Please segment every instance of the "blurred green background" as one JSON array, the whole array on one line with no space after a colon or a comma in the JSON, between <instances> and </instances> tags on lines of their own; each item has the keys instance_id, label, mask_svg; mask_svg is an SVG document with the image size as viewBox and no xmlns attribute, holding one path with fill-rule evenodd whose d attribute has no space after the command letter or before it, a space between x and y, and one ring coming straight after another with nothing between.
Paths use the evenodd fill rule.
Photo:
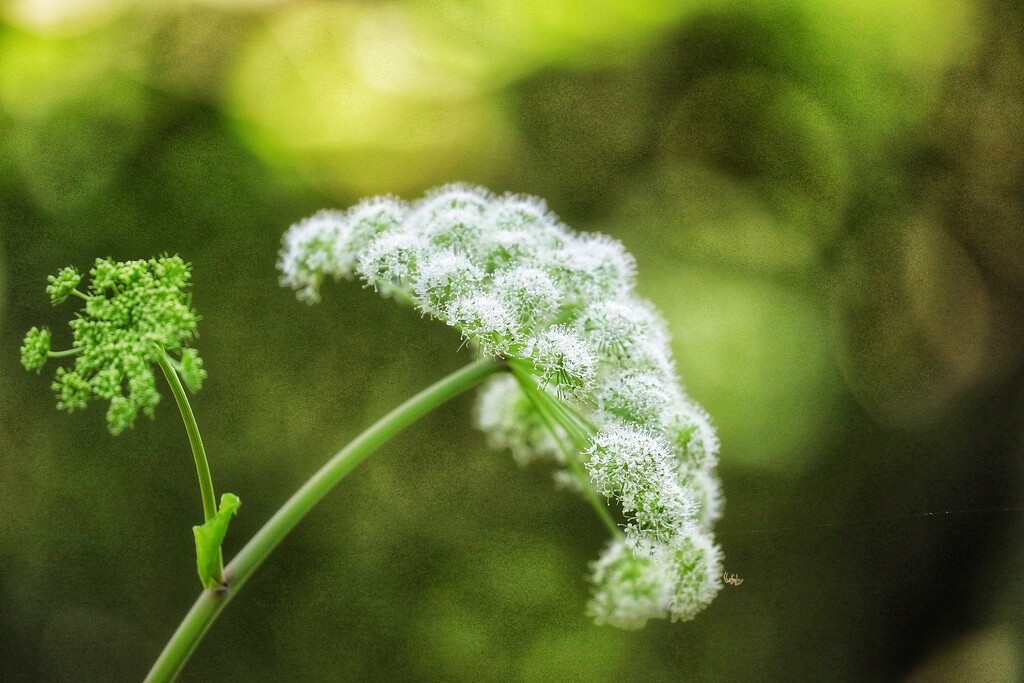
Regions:
<instances>
[{"instance_id":1,"label":"blurred green background","mask_svg":"<svg viewBox=\"0 0 1024 683\"><path fill-rule=\"evenodd\" d=\"M219 489L237 492L245 502L225 544L229 556L334 451L396 403L469 360L454 333L349 282L329 287L320 306L306 307L278 285L274 264L281 234L290 223L324 206L347 206L366 194L391 192L410 197L455 179L542 196L570 226L613 234L638 256L641 291L662 309L671 326L683 381L720 426L726 511L718 530L728 571L744 578L690 624L655 623L635 634L594 626L584 614L587 566L605 542L602 526L581 500L554 488L544 468L521 470L471 428L472 397L446 405L365 463L280 547L213 629L182 677L187 681L1015 681L1024 679L1024 372L1024 9L1009 0L782 0L750 3L726 0L411 0L386 3L252 0L0 0L0 681L136 680L141 677L198 592L190 528L202 517L187 440L168 395L151 421L114 439L98 407L70 416L56 412L48 378L20 369L17 346L30 325L49 324L64 347L68 309L49 307L45 277L68 263L85 269L95 257L140 258L175 251L192 262L208 384L194 400Z\"/></svg>"}]
</instances>

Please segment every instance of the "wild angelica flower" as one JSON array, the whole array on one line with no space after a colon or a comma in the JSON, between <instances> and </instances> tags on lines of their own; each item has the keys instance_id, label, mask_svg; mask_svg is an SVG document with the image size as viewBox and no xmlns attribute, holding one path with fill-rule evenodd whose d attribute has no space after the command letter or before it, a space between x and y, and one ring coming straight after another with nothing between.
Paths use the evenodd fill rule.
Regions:
<instances>
[{"instance_id":1,"label":"wild angelica flower","mask_svg":"<svg viewBox=\"0 0 1024 683\"><path fill-rule=\"evenodd\" d=\"M110 400L107 418L110 431L116 434L133 425L139 410L151 417L160 399L152 366L165 351L181 352L180 371L191 388L197 390L206 374L196 350L182 347L196 336L199 317L191 306L187 292L190 276L189 266L175 255L158 259L119 262L98 258L90 271L91 283L87 293L76 289L83 278L73 267L64 268L55 276L50 276L47 291L56 304L74 294L85 301L84 307L69 324L73 332L72 349L62 352L49 352L50 332L33 328L27 333L22 350L22 361L27 369L39 369L48 357L75 356L74 369L58 367L52 387L58 398L58 408L70 411L84 408L94 398Z\"/></svg>"},{"instance_id":2,"label":"wild angelica flower","mask_svg":"<svg viewBox=\"0 0 1024 683\"><path fill-rule=\"evenodd\" d=\"M496 196L484 189L460 184L438 188L410 206L392 196L367 199L344 212L324 211L292 226L285 235L279 262L282 284L297 289L300 300L316 301L324 278L361 278L366 284L456 328L480 354L505 358L517 375L491 378L478 399L477 421L493 446L509 448L521 464L542 458L562 465L557 478L616 500L627 520L593 569L594 595L590 610L599 622L634 628L653 618L691 619L720 589L720 552L709 534L723 502L714 468L719 444L707 415L681 391L670 351L668 329L651 304L634 293L636 262L617 240L601 235L576 233L559 222L540 199L515 195Z\"/></svg>"}]
</instances>

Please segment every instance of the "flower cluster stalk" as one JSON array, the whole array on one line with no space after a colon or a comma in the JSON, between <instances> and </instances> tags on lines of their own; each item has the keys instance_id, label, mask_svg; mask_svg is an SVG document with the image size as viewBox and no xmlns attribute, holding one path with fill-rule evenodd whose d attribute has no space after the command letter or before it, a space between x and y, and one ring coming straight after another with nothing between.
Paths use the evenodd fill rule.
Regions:
<instances>
[{"instance_id":1,"label":"flower cluster stalk","mask_svg":"<svg viewBox=\"0 0 1024 683\"><path fill-rule=\"evenodd\" d=\"M170 387L177 404L183 420L194 457L200 489L205 521L209 521L217 513L216 501L211 472L197 422L180 379L171 364L169 357L164 353L158 357L158 363Z\"/></svg>"},{"instance_id":2,"label":"flower cluster stalk","mask_svg":"<svg viewBox=\"0 0 1024 683\"><path fill-rule=\"evenodd\" d=\"M217 512L216 498L210 467L197 422L181 381L172 364L172 359L164 352L157 357L157 361L170 387L180 412L188 437L195 462L204 515L204 522L210 522L215 516ZM217 557L213 574L211 578L219 584L223 584L223 551L218 547L216 551Z\"/></svg>"},{"instance_id":3,"label":"flower cluster stalk","mask_svg":"<svg viewBox=\"0 0 1024 683\"><path fill-rule=\"evenodd\" d=\"M536 385L536 381L532 373L523 367L523 362L519 360L510 360L508 364L520 387L544 422L553 437L559 444L576 484L602 521L614 537L622 537L622 532L612 517L604 501L595 491L578 454L588 447L590 437L595 430L580 416L572 411L563 403ZM561 436L558 426L564 431L571 443L567 443Z\"/></svg>"}]
</instances>

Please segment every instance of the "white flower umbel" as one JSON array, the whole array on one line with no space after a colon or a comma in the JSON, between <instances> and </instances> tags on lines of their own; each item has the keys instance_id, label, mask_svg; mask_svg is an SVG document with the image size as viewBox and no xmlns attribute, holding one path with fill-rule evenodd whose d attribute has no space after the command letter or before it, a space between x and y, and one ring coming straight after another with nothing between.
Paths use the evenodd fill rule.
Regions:
<instances>
[{"instance_id":1,"label":"white flower umbel","mask_svg":"<svg viewBox=\"0 0 1024 683\"><path fill-rule=\"evenodd\" d=\"M285 245L281 252L278 267L281 272L281 284L296 289L298 298L312 303L319 300L319 287L325 275L336 272L337 260L334 254L335 244L348 239L342 232L348 228L345 214L336 211L324 210L292 226L285 236Z\"/></svg>"},{"instance_id":2,"label":"white flower umbel","mask_svg":"<svg viewBox=\"0 0 1024 683\"><path fill-rule=\"evenodd\" d=\"M669 613L671 620L688 620L693 618L712 601L720 589L723 572L721 551L707 531L699 531L681 537L675 542L666 546L669 550L673 569L676 575L676 581Z\"/></svg>"},{"instance_id":3,"label":"white flower umbel","mask_svg":"<svg viewBox=\"0 0 1024 683\"><path fill-rule=\"evenodd\" d=\"M635 533L663 539L690 531L696 524L699 508L694 492L687 489L678 474L678 464L668 441L646 428L627 423L619 423L598 432L593 438L586 465L595 487L599 493L619 500L625 513L633 519Z\"/></svg>"},{"instance_id":4,"label":"white flower umbel","mask_svg":"<svg viewBox=\"0 0 1024 683\"><path fill-rule=\"evenodd\" d=\"M556 325L545 330L536 338L529 342L526 353L536 368L543 383L552 386L559 395L582 399L586 397L592 385L596 373L597 357L579 335L568 327Z\"/></svg>"},{"instance_id":5,"label":"white flower umbel","mask_svg":"<svg viewBox=\"0 0 1024 683\"><path fill-rule=\"evenodd\" d=\"M674 588L678 581L674 568L649 540L623 539L614 539L603 552L600 558L591 565L594 593L589 605L589 612L598 624L607 624L626 629L641 629L650 618L666 618L672 605Z\"/></svg>"},{"instance_id":6,"label":"white flower umbel","mask_svg":"<svg viewBox=\"0 0 1024 683\"><path fill-rule=\"evenodd\" d=\"M710 531L715 523L720 518L724 502L719 479L712 470L681 466L680 477L683 488L692 492L698 506L697 523L704 529Z\"/></svg>"},{"instance_id":7,"label":"white flower umbel","mask_svg":"<svg viewBox=\"0 0 1024 683\"><path fill-rule=\"evenodd\" d=\"M662 542L641 538L614 539L591 567L594 592L588 609L595 621L627 629L642 628L648 619L667 617L674 621L691 619L712 601L721 587L722 567L720 550L706 533L699 532Z\"/></svg>"},{"instance_id":8,"label":"white flower umbel","mask_svg":"<svg viewBox=\"0 0 1024 683\"><path fill-rule=\"evenodd\" d=\"M628 294L618 299L603 298L588 304L576 317L575 324L590 344L594 346L605 359L616 367L635 369L648 369L667 375L675 375L669 344L670 340L666 325L651 304L632 295ZM674 379L668 384L677 385Z\"/></svg>"},{"instance_id":9,"label":"white flower umbel","mask_svg":"<svg viewBox=\"0 0 1024 683\"><path fill-rule=\"evenodd\" d=\"M345 214L345 227L342 231L341 237L335 245L333 255L336 261L333 273L336 277L352 278L355 266L366 247L376 236L399 228L404 222L409 210L403 202L392 197L385 196L365 200L354 206Z\"/></svg>"},{"instance_id":10,"label":"white flower umbel","mask_svg":"<svg viewBox=\"0 0 1024 683\"><path fill-rule=\"evenodd\" d=\"M515 311L520 323L526 328L536 329L545 327L555 320L560 312L561 291L549 274L540 268L528 266L505 269L495 274L492 285L495 292L502 299Z\"/></svg>"},{"instance_id":11,"label":"white flower umbel","mask_svg":"<svg viewBox=\"0 0 1024 683\"><path fill-rule=\"evenodd\" d=\"M538 265L552 263L554 255L566 244L572 242L574 237L547 208L544 202L537 198L518 195L506 195L495 200L488 208L483 218L483 230L480 243L476 247L479 256L493 269L531 264Z\"/></svg>"},{"instance_id":12,"label":"white flower umbel","mask_svg":"<svg viewBox=\"0 0 1024 683\"><path fill-rule=\"evenodd\" d=\"M617 240L601 234L585 234L565 243L561 248L552 254L552 264L557 278L566 284L568 290L575 295L575 302L583 306L602 299L615 298L632 291L636 267L634 259Z\"/></svg>"},{"instance_id":13,"label":"white flower umbel","mask_svg":"<svg viewBox=\"0 0 1024 683\"><path fill-rule=\"evenodd\" d=\"M440 251L434 250L423 254L417 277L412 284L413 297L416 304L423 312L437 318L444 318L444 312L453 301L466 297L479 289L485 278L485 271L475 264L464 254L445 249Z\"/></svg>"},{"instance_id":14,"label":"white flower umbel","mask_svg":"<svg viewBox=\"0 0 1024 683\"><path fill-rule=\"evenodd\" d=\"M626 420L641 424L661 424L672 403L673 393L667 388L665 378L663 374L648 370L614 369L599 380L594 393L598 411L602 421L618 419Z\"/></svg>"},{"instance_id":15,"label":"white flower umbel","mask_svg":"<svg viewBox=\"0 0 1024 683\"><path fill-rule=\"evenodd\" d=\"M324 278L359 278L372 287L456 328L479 354L503 359L513 375L492 379L480 396L476 421L493 446L509 449L520 464L541 459L558 464L556 479L587 497L614 534L612 544L593 566L595 590L591 611L599 622L632 629L655 617L688 619L709 602L719 588L720 553L710 534L723 504L715 469L719 442L708 417L681 389L672 357L667 327L653 306L635 293L636 262L619 242L605 235L577 233L562 224L541 199L513 194L497 196L482 188L456 183L438 188L410 205L389 196L365 200L345 212L324 211L296 224L286 233L279 262L282 283L297 290L299 298L316 302ZM616 524L603 497L615 502L626 520Z\"/></svg>"},{"instance_id":16,"label":"white flower umbel","mask_svg":"<svg viewBox=\"0 0 1024 683\"><path fill-rule=\"evenodd\" d=\"M414 232L396 230L382 233L372 239L358 256L357 269L367 282L379 291L385 294L394 291L404 291L413 280L417 272L422 255L431 252L424 237Z\"/></svg>"},{"instance_id":17,"label":"white flower umbel","mask_svg":"<svg viewBox=\"0 0 1024 683\"><path fill-rule=\"evenodd\" d=\"M720 442L708 415L704 410L690 399L684 397L672 405L671 412L666 424L666 430L682 460L692 468L712 471L717 464Z\"/></svg>"},{"instance_id":18,"label":"white flower umbel","mask_svg":"<svg viewBox=\"0 0 1024 683\"><path fill-rule=\"evenodd\" d=\"M419 231L431 240L435 245L465 251L479 242L483 214L487 211L495 199L489 192L481 188L462 184L453 184L429 192L414 208L408 223L417 227Z\"/></svg>"},{"instance_id":19,"label":"white flower umbel","mask_svg":"<svg viewBox=\"0 0 1024 683\"><path fill-rule=\"evenodd\" d=\"M629 357L637 346L644 343L652 324L652 318L641 301L627 299L601 299L590 303L582 311L577 319L577 326L597 350L607 357L616 359Z\"/></svg>"},{"instance_id":20,"label":"white flower umbel","mask_svg":"<svg viewBox=\"0 0 1024 683\"><path fill-rule=\"evenodd\" d=\"M510 349L523 343L524 339L517 316L508 303L494 293L484 290L453 299L444 309L441 317L450 325L460 329L465 337L477 343L485 353L493 355L505 355Z\"/></svg>"}]
</instances>

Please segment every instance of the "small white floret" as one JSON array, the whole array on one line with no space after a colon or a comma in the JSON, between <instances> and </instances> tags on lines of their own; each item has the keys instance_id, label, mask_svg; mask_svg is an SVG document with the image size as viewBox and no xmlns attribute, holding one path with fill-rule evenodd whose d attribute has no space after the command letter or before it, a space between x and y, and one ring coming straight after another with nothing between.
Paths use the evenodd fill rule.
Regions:
<instances>
[{"instance_id":1,"label":"small white floret","mask_svg":"<svg viewBox=\"0 0 1024 683\"><path fill-rule=\"evenodd\" d=\"M545 330L528 344L527 354L532 361L543 383L550 385L562 396L572 396L582 399L587 396L596 375L597 358L576 331L564 326L554 326Z\"/></svg>"},{"instance_id":2,"label":"small white floret","mask_svg":"<svg viewBox=\"0 0 1024 683\"><path fill-rule=\"evenodd\" d=\"M706 411L688 398L675 403L671 414L666 423L666 431L678 450L684 463L689 467L697 469L713 469L717 463L720 444L717 434Z\"/></svg>"},{"instance_id":3,"label":"small white floret","mask_svg":"<svg viewBox=\"0 0 1024 683\"><path fill-rule=\"evenodd\" d=\"M598 625L606 624L625 629L638 629L643 627L649 619L666 617L671 609L678 577L671 563L665 561L649 541L633 539L614 539L606 548L598 560L591 564L591 581L594 587L592 598L588 606L588 611Z\"/></svg>"},{"instance_id":4,"label":"small white floret","mask_svg":"<svg viewBox=\"0 0 1024 683\"><path fill-rule=\"evenodd\" d=\"M504 300L516 313L521 324L527 328L544 328L556 317L560 310L561 292L551 277L541 269L525 266L500 271L493 279L491 286L496 295Z\"/></svg>"},{"instance_id":5,"label":"small white floret","mask_svg":"<svg viewBox=\"0 0 1024 683\"><path fill-rule=\"evenodd\" d=\"M348 224L344 213L325 209L294 224L286 231L277 266L281 273L281 284L296 289L298 298L312 303L319 300L319 287L325 275L341 275L332 254L336 243L347 239Z\"/></svg>"},{"instance_id":6,"label":"small white floret","mask_svg":"<svg viewBox=\"0 0 1024 683\"><path fill-rule=\"evenodd\" d=\"M475 293L471 293L452 300L442 313L444 319L448 324L460 329L465 337L479 343L486 353L494 355L504 355L511 347L523 343L516 315L504 301L486 290Z\"/></svg>"}]
</instances>

